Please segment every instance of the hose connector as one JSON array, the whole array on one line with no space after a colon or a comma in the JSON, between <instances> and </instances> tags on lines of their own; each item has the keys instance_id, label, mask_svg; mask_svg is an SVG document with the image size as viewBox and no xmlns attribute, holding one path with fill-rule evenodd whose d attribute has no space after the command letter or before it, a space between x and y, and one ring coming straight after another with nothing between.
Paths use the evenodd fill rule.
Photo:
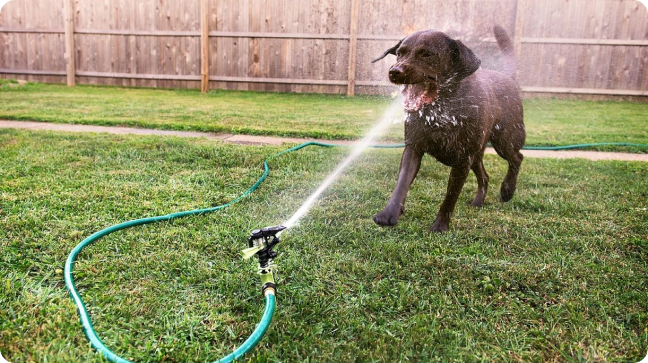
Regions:
<instances>
[{"instance_id":1,"label":"hose connector","mask_svg":"<svg viewBox=\"0 0 648 363\"><path fill-rule=\"evenodd\" d=\"M271 269L264 273L260 273L260 279L262 284L262 288L261 291L264 298L267 294L271 294L276 295L277 289L277 285L275 284L273 271Z\"/></svg>"}]
</instances>

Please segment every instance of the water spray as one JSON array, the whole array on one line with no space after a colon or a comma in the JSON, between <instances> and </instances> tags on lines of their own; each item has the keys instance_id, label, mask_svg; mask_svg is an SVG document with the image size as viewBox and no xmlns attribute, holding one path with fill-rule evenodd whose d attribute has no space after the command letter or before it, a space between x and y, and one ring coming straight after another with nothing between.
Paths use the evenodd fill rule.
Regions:
<instances>
[{"instance_id":1,"label":"water spray","mask_svg":"<svg viewBox=\"0 0 648 363\"><path fill-rule=\"evenodd\" d=\"M309 210L322 193L332 184L347 167L369 147L372 146L372 143L385 129L392 122L396 115L402 113L401 99L399 98L391 104L379 121L353 148L350 154L341 162L337 166L322 183L311 195L284 225L288 228L293 227Z\"/></svg>"}]
</instances>

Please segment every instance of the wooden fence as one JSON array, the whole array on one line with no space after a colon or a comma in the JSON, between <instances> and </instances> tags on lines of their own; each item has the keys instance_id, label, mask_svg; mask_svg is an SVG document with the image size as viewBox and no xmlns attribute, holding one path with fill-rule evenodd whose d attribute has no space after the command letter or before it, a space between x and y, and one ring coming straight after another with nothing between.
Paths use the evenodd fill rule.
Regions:
<instances>
[{"instance_id":1,"label":"wooden fence","mask_svg":"<svg viewBox=\"0 0 648 363\"><path fill-rule=\"evenodd\" d=\"M369 62L404 36L416 30L432 28L447 31L472 47L481 58L485 67L497 67L499 52L492 33L493 25L498 24L506 28L514 39L519 60L519 82L525 92L642 96L648 96L648 14L645 7L635 0L12 0L0 10L0 76L71 85L79 83L153 87L257 90L295 92L346 93L386 93L394 90L385 79L392 57L375 64Z\"/></svg>"}]
</instances>

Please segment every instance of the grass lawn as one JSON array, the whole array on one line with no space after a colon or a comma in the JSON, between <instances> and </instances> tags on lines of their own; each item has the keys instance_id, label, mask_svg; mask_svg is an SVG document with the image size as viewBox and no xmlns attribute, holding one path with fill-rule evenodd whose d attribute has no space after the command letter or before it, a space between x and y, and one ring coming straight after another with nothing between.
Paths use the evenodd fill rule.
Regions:
<instances>
[{"instance_id":1,"label":"grass lawn","mask_svg":"<svg viewBox=\"0 0 648 363\"><path fill-rule=\"evenodd\" d=\"M506 167L496 156L486 156L485 163L492 182L484 209L467 207L477 188L472 174L463 191L449 233L438 235L427 234L445 190L449 169L427 157L409 195L407 212L395 228L379 228L370 219L385 204L394 185L401 150L372 150L364 154L325 194L298 226L285 233L278 249L278 308L269 332L247 361L363 361L531 361L544 362L585 361L638 362L648 352L648 164L637 162L525 159L516 196L504 205L495 198ZM63 282L62 269L70 250L89 234L121 221L222 204L244 192L261 174L263 158L284 148L224 145L218 142L164 137L74 134L0 130L0 351L10 362L104 362L87 344ZM263 309L254 263L239 258L251 229L285 222L348 150L310 147L272 161L270 178L251 197L221 212L126 230L106 237L82 252L75 268L75 278L100 336L117 354L139 361L180 362L217 360L243 341L253 329ZM337 102L369 102L365 99L331 98ZM113 89L114 94L156 91ZM95 92L93 88L79 87L72 92ZM184 96L183 92L159 91L163 94ZM219 93L199 97L210 100Z\"/></svg>"},{"instance_id":2,"label":"grass lawn","mask_svg":"<svg viewBox=\"0 0 648 363\"><path fill-rule=\"evenodd\" d=\"M103 125L114 125L152 128L333 139L356 139L361 137L380 117L392 101L389 97L363 96L352 98L337 95L291 94L229 91L212 91L204 95L195 90L166 90L81 86L70 88L63 85L29 84L22 86L6 82L0 85L0 119L26 120ZM616 102L600 102L532 99L525 101L525 121L527 129L527 144L544 146L607 142L648 144L648 105L644 103ZM387 132L386 140L402 142L403 122L398 122ZM648 152L647 148L625 147L605 147L600 150Z\"/></svg>"}]
</instances>

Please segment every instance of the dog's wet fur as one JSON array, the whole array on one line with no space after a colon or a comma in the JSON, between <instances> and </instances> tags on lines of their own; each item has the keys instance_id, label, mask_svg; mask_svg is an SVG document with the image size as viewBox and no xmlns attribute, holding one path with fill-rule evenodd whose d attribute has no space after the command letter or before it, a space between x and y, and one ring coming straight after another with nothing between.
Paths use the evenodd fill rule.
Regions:
<instances>
[{"instance_id":1,"label":"dog's wet fur","mask_svg":"<svg viewBox=\"0 0 648 363\"><path fill-rule=\"evenodd\" d=\"M396 187L386 207L374 217L374 221L381 226L395 226L403 213L407 191L418 173L423 155L427 153L451 168L446 196L431 227L432 232L443 232L448 230L452 213L470 170L475 173L478 187L472 206L482 207L486 195L489 179L482 161L486 146L489 141L498 155L508 162L508 170L500 189L500 200L506 203L513 197L523 157L520 151L525 142L525 129L523 121L523 108L517 84L514 80L516 67L511 40L501 27L495 26L494 32L507 64L505 72L500 72L481 69L478 57L460 41L452 38L440 31L430 30L417 32L403 39L373 62L377 61L390 54L397 55L396 63L389 69L389 78L392 83L402 85L406 115L405 126L405 149L403 153Z\"/></svg>"}]
</instances>

